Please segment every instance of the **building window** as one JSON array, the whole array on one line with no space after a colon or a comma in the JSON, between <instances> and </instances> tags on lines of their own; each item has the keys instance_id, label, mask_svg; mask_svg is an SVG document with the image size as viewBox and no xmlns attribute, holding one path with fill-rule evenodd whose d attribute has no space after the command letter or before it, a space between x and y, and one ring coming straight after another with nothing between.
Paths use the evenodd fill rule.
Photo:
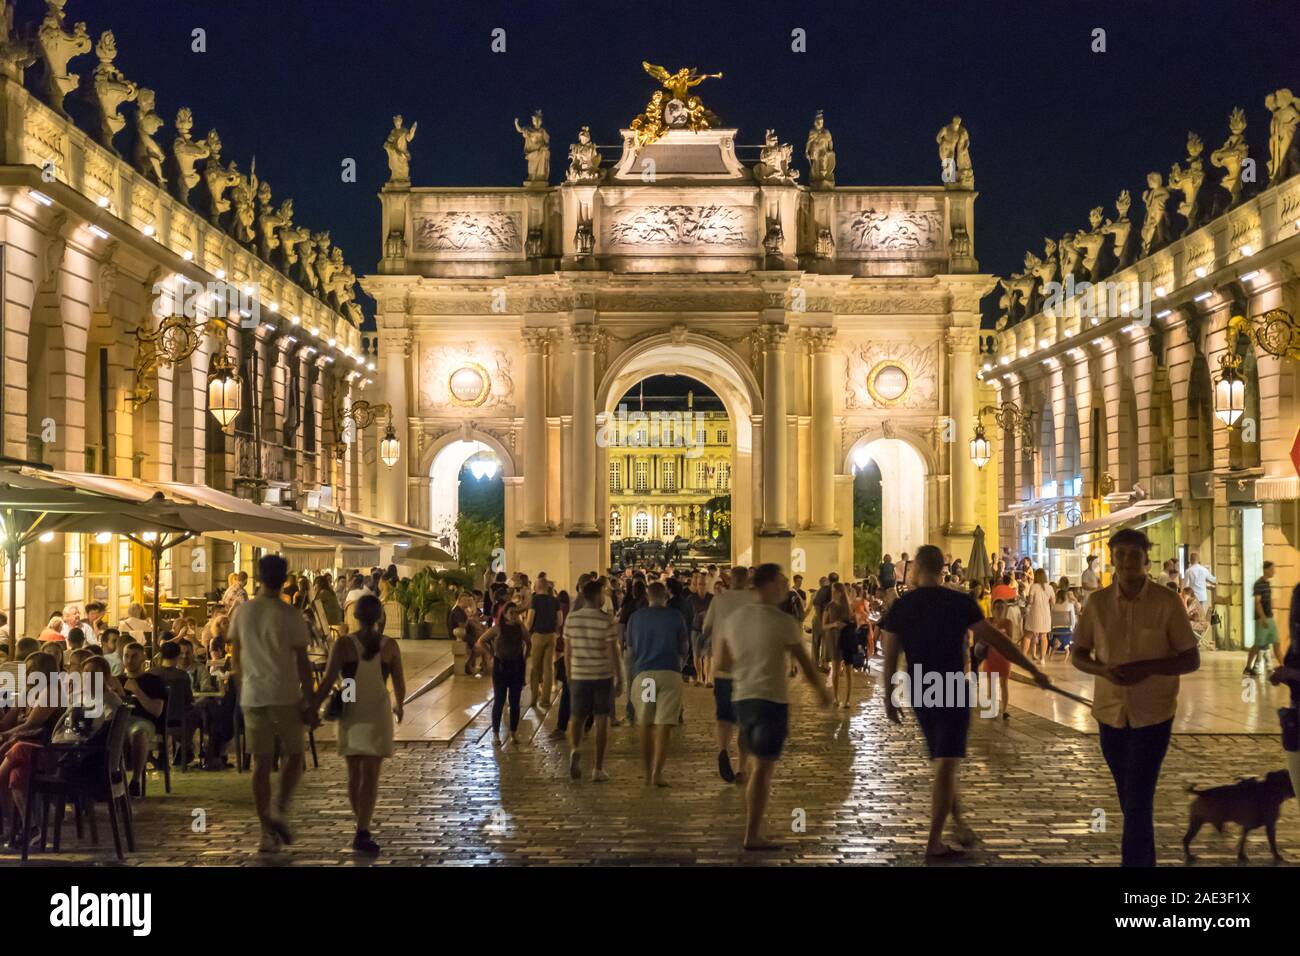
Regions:
<instances>
[{"instance_id":1,"label":"building window","mask_svg":"<svg viewBox=\"0 0 1300 956\"><path fill-rule=\"evenodd\" d=\"M696 445L703 445L707 443L707 434L705 428L698 428L696 432Z\"/></svg>"},{"instance_id":2,"label":"building window","mask_svg":"<svg viewBox=\"0 0 1300 956\"><path fill-rule=\"evenodd\" d=\"M621 513L617 510L612 510L609 519L609 531L610 537L616 539L621 537Z\"/></svg>"},{"instance_id":3,"label":"building window","mask_svg":"<svg viewBox=\"0 0 1300 956\"><path fill-rule=\"evenodd\" d=\"M662 482L662 488L666 491L676 491L676 468L674 463L670 462L663 463Z\"/></svg>"},{"instance_id":4,"label":"building window","mask_svg":"<svg viewBox=\"0 0 1300 956\"><path fill-rule=\"evenodd\" d=\"M650 519L648 514L644 511L638 511L634 517L632 529L634 537L643 538L648 537L650 530Z\"/></svg>"},{"instance_id":5,"label":"building window","mask_svg":"<svg viewBox=\"0 0 1300 956\"><path fill-rule=\"evenodd\" d=\"M634 464L634 490L637 492L645 492L648 487L648 463L645 461L636 461Z\"/></svg>"},{"instance_id":6,"label":"building window","mask_svg":"<svg viewBox=\"0 0 1300 956\"><path fill-rule=\"evenodd\" d=\"M709 487L709 465L703 461L696 462L696 479L695 484L697 488L706 489Z\"/></svg>"},{"instance_id":7,"label":"building window","mask_svg":"<svg viewBox=\"0 0 1300 956\"><path fill-rule=\"evenodd\" d=\"M717 442L720 444L726 444L728 440L728 432L724 429L719 429L717 433Z\"/></svg>"},{"instance_id":8,"label":"building window","mask_svg":"<svg viewBox=\"0 0 1300 956\"><path fill-rule=\"evenodd\" d=\"M730 472L730 464L726 462L722 462L717 466L716 473L716 490L729 490Z\"/></svg>"},{"instance_id":9,"label":"building window","mask_svg":"<svg viewBox=\"0 0 1300 956\"><path fill-rule=\"evenodd\" d=\"M662 432L662 440L661 444L665 447L671 447L674 443L674 430L672 420L664 421Z\"/></svg>"},{"instance_id":10,"label":"building window","mask_svg":"<svg viewBox=\"0 0 1300 956\"><path fill-rule=\"evenodd\" d=\"M673 538L676 534L676 521L673 513L670 511L664 514L661 520L661 528L663 537L668 538Z\"/></svg>"},{"instance_id":11,"label":"building window","mask_svg":"<svg viewBox=\"0 0 1300 956\"><path fill-rule=\"evenodd\" d=\"M609 462L609 490L612 492L618 492L621 487L620 477L621 473L620 463L616 462Z\"/></svg>"}]
</instances>

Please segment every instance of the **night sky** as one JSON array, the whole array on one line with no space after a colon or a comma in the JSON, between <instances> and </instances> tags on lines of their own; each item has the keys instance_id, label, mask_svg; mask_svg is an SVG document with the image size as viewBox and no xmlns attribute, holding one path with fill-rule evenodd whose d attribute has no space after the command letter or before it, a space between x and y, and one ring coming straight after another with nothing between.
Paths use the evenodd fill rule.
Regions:
<instances>
[{"instance_id":1,"label":"night sky","mask_svg":"<svg viewBox=\"0 0 1300 956\"><path fill-rule=\"evenodd\" d=\"M1089 208L1103 203L1109 216L1119 189L1130 188L1137 222L1145 174L1183 160L1187 130L1201 134L1208 155L1224 141L1231 107L1246 108L1251 152L1263 173L1269 116L1263 97L1280 86L1300 87L1300 2L1001 2L810 3L714 2L680 3L450 2L411 0L68 0L68 20L86 20L92 37L113 28L120 51L116 62L128 78L156 90L165 126L158 138L169 150L177 107L193 108L196 139L215 126L230 158L246 171L251 156L279 199L293 196L297 222L330 232L360 275L372 269L380 254L378 190L388 175L382 145L395 112L420 125L412 148L415 185L519 185L524 177L521 141L511 122L541 107L552 139L552 180L559 182L579 125L590 124L597 144L614 144L657 85L641 71L640 60L727 74L697 90L743 144L758 144L768 126L794 145L799 169L812 114L824 108L838 156L837 180L844 185L931 184L940 181L934 134L956 112L968 126L977 189L975 251L985 272L1019 270L1025 248L1041 251L1042 239L1085 226ZM20 25L40 18L41 0L18 0ZM358 163L358 183L342 183L339 164L350 156ZM207 53L191 53L191 30L207 30ZM1091 53L1092 29L1106 29L1107 53ZM491 31L506 29L506 53L490 52ZM791 52L793 29L806 30L807 53ZM88 74L96 63L93 54L73 61L72 71Z\"/></svg>"}]
</instances>

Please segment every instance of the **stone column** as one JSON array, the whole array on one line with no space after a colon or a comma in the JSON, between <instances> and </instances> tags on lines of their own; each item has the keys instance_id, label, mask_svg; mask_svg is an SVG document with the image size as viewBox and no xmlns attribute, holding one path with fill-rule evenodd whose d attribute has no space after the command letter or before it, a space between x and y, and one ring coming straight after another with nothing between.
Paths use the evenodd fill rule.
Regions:
<instances>
[{"instance_id":1,"label":"stone column","mask_svg":"<svg viewBox=\"0 0 1300 956\"><path fill-rule=\"evenodd\" d=\"M805 329L806 340L812 355L812 420L811 451L812 457L811 508L813 531L835 531L836 523L834 478L837 468L838 451L835 436L834 376L832 347L835 337L835 330L828 328Z\"/></svg>"},{"instance_id":2,"label":"stone column","mask_svg":"<svg viewBox=\"0 0 1300 956\"><path fill-rule=\"evenodd\" d=\"M595 475L596 459L595 448L596 428L594 348L598 330L593 322L573 325L571 332L574 347L573 364L573 407L572 424L573 482L573 519L572 534L595 534L597 530L595 522L595 506L596 492Z\"/></svg>"},{"instance_id":3,"label":"stone column","mask_svg":"<svg viewBox=\"0 0 1300 956\"><path fill-rule=\"evenodd\" d=\"M400 452L398 461L390 467L379 461L376 454L378 515L383 520L407 525L408 479L411 459L410 448L411 440L407 408L409 359L412 346L412 335L408 329L386 331L382 334L379 359L379 377L382 383L384 401L390 405L392 418L387 422L377 418L375 425L376 449L390 421L399 440Z\"/></svg>"},{"instance_id":4,"label":"stone column","mask_svg":"<svg viewBox=\"0 0 1300 956\"><path fill-rule=\"evenodd\" d=\"M547 460L546 371L546 354L551 335L550 328L527 328L522 332L525 352L524 441L524 491L523 530L534 533L546 531Z\"/></svg>"},{"instance_id":5,"label":"stone column","mask_svg":"<svg viewBox=\"0 0 1300 956\"><path fill-rule=\"evenodd\" d=\"M787 479L789 471L787 420L786 367L786 341L788 337L788 326L771 324L763 326L763 469L762 479L763 497L763 534L789 533Z\"/></svg>"},{"instance_id":6,"label":"stone column","mask_svg":"<svg viewBox=\"0 0 1300 956\"><path fill-rule=\"evenodd\" d=\"M949 409L953 424L954 443L950 454L951 490L950 534L971 534L974 528L977 474L975 466L970 457L969 443L973 436L977 382L975 372L978 331L972 327L948 330L949 360Z\"/></svg>"}]
</instances>

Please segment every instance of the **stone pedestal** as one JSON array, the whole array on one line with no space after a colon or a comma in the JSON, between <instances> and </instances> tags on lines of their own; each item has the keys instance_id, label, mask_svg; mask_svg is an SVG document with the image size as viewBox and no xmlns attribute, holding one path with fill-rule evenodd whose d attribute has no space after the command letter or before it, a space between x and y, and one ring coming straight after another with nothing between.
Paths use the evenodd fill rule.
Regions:
<instances>
[{"instance_id":1,"label":"stone pedestal","mask_svg":"<svg viewBox=\"0 0 1300 956\"><path fill-rule=\"evenodd\" d=\"M765 563L777 563L789 574L791 565L792 552L795 545L794 534L788 532L763 532L756 536L754 544L754 556L752 564L756 566Z\"/></svg>"}]
</instances>

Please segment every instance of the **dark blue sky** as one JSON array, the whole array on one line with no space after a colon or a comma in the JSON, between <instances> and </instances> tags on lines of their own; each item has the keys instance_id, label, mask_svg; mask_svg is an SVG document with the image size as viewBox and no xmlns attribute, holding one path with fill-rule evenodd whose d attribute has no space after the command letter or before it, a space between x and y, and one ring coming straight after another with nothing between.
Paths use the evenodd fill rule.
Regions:
<instances>
[{"instance_id":1,"label":"dark blue sky","mask_svg":"<svg viewBox=\"0 0 1300 956\"><path fill-rule=\"evenodd\" d=\"M1025 249L1086 224L1087 211L1128 187L1138 215L1144 174L1182 160L1187 130L1200 132L1208 153L1223 143L1230 108L1244 106L1250 125L1246 133L1262 173L1269 116L1262 99L1278 86L1300 87L1300 1L1184 0L1180 3L969 0L965 2L626 2L395 0L68 0L69 20L86 20L93 37L110 27L118 37L118 65L130 79L156 90L168 145L177 107L192 106L197 137L217 127L229 158L246 170L251 155L279 198L294 197L298 222L330 230L360 274L373 268L380 251L378 190L388 174L382 144L396 111L419 123L411 175L417 185L518 185L525 175L520 140L511 123L541 106L552 138L554 180L580 124L589 124L598 143L610 145L655 89L640 60L727 74L702 86L703 99L745 143L759 143L766 126L794 144L802 168L802 145L814 110L824 108L838 155L837 179L844 184L929 184L940 178L934 134L956 112L969 127L977 188L976 253L987 272L1018 270ZM358 160L358 183L341 183L340 164L346 156ZM19 23L39 18L41 0L19 0ZM491 53L491 31L499 26L507 32L507 52ZM1106 29L1108 53L1089 51L1094 27ZM191 53L191 30L207 30L207 53ZM791 53L791 30L807 31L807 53ZM94 54L74 61L73 70L93 70Z\"/></svg>"}]
</instances>

